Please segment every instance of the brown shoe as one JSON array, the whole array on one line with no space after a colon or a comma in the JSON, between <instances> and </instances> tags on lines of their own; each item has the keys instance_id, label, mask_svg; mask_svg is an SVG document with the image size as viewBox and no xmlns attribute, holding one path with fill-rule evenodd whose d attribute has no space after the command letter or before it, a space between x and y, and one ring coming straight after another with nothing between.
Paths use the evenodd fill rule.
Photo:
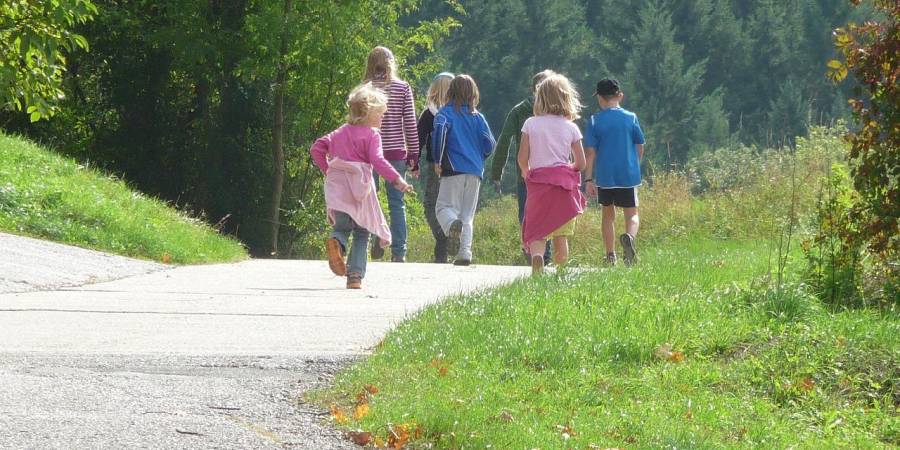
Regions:
<instances>
[{"instance_id":1,"label":"brown shoe","mask_svg":"<svg viewBox=\"0 0 900 450\"><path fill-rule=\"evenodd\" d=\"M346 275L346 267L342 247L338 239L332 237L326 240L326 247L329 265L330 268L335 275L342 276Z\"/></svg>"},{"instance_id":2,"label":"brown shoe","mask_svg":"<svg viewBox=\"0 0 900 450\"><path fill-rule=\"evenodd\" d=\"M392 255L391 260L392 262L397 263L404 263L407 261L406 260L405 256L396 255Z\"/></svg>"},{"instance_id":3,"label":"brown shoe","mask_svg":"<svg viewBox=\"0 0 900 450\"><path fill-rule=\"evenodd\" d=\"M376 238L371 247L370 255L373 260L379 260L383 258L385 253L384 249L381 246L378 238Z\"/></svg>"},{"instance_id":4,"label":"brown shoe","mask_svg":"<svg viewBox=\"0 0 900 450\"><path fill-rule=\"evenodd\" d=\"M532 275L537 276L542 274L544 270L544 259L542 255L534 255L531 257Z\"/></svg>"},{"instance_id":5,"label":"brown shoe","mask_svg":"<svg viewBox=\"0 0 900 450\"><path fill-rule=\"evenodd\" d=\"M362 278L360 274L355 272L351 272L347 277L347 289L361 289L361 284Z\"/></svg>"},{"instance_id":6,"label":"brown shoe","mask_svg":"<svg viewBox=\"0 0 900 450\"><path fill-rule=\"evenodd\" d=\"M470 266L472 263L472 261L468 259L455 259L453 263L454 266Z\"/></svg>"}]
</instances>

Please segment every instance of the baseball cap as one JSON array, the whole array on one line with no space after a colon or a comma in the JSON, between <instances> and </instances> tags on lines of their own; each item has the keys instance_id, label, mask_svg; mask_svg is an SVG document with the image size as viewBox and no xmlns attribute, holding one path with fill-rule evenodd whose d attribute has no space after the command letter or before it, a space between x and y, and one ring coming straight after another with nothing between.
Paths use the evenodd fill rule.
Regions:
<instances>
[{"instance_id":1,"label":"baseball cap","mask_svg":"<svg viewBox=\"0 0 900 450\"><path fill-rule=\"evenodd\" d=\"M614 79L606 78L601 80L597 84L596 91L591 95L595 96L599 95L604 96L611 96L619 94L621 90L619 86L619 82Z\"/></svg>"}]
</instances>

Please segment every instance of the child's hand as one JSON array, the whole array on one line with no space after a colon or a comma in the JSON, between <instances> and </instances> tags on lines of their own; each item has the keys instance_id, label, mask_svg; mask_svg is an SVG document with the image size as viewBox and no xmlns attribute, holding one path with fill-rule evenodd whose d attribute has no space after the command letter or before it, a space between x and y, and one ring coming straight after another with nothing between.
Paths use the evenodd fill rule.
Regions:
<instances>
[{"instance_id":1,"label":"child's hand","mask_svg":"<svg viewBox=\"0 0 900 450\"><path fill-rule=\"evenodd\" d=\"M435 164L434 166L434 170L437 176L440 177L442 174L442 169L440 165L439 164Z\"/></svg>"},{"instance_id":2,"label":"child's hand","mask_svg":"<svg viewBox=\"0 0 900 450\"><path fill-rule=\"evenodd\" d=\"M414 191L413 186L409 184L401 177L396 179L393 183L393 185L398 191L406 193L410 193Z\"/></svg>"},{"instance_id":3,"label":"child's hand","mask_svg":"<svg viewBox=\"0 0 900 450\"><path fill-rule=\"evenodd\" d=\"M594 181L590 180L586 182L585 187L586 192L588 197L591 198L596 198L598 194L597 187Z\"/></svg>"}]
</instances>

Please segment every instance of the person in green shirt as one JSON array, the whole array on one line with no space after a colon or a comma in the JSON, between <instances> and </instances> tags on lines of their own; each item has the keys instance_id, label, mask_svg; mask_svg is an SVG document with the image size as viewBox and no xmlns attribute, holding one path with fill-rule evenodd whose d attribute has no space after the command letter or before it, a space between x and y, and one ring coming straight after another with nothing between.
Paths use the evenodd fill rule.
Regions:
<instances>
[{"instance_id":1,"label":"person in green shirt","mask_svg":"<svg viewBox=\"0 0 900 450\"><path fill-rule=\"evenodd\" d=\"M513 160L517 158L522 128L526 120L533 116L534 98L537 85L556 72L546 69L532 76L531 96L514 106L508 114L497 142L492 168L492 179L495 190L499 193L501 192L501 180L510 152L510 145L514 146ZM525 183L518 165L514 163L517 183L518 217L521 225L524 217L524 208L527 197ZM547 262L551 260L551 250L548 242L543 260ZM530 262L530 256L525 254L526 259Z\"/></svg>"}]
</instances>

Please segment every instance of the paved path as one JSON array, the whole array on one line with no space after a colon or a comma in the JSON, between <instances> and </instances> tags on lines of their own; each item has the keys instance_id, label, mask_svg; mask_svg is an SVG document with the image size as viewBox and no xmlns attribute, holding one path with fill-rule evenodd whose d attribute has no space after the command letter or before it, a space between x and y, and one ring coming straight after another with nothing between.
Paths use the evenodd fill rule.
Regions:
<instances>
[{"instance_id":1,"label":"paved path","mask_svg":"<svg viewBox=\"0 0 900 450\"><path fill-rule=\"evenodd\" d=\"M107 282L48 291L0 294L0 448L355 448L322 426L321 412L296 401L301 392L329 380L336 371L371 348L392 325L414 311L446 295L502 283L526 273L526 268L485 266L465 268L427 264L372 263L362 291L343 290L343 279L332 276L324 262L256 260L236 264L182 267Z\"/></svg>"}]
</instances>

